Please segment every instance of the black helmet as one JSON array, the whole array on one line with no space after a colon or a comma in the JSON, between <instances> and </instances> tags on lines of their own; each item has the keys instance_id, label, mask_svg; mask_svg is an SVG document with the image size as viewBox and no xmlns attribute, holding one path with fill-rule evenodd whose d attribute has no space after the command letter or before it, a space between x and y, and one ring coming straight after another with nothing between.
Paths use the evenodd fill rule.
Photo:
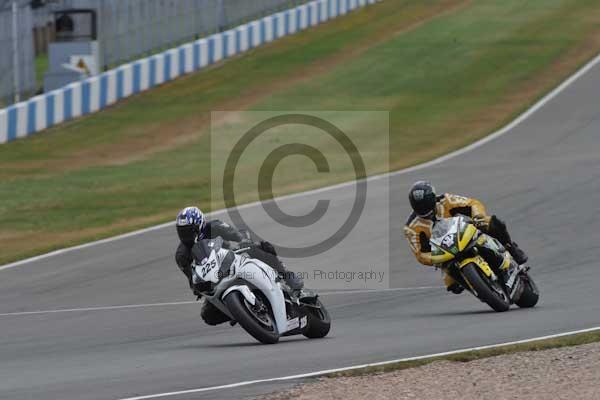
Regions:
<instances>
[{"instance_id":1,"label":"black helmet","mask_svg":"<svg viewBox=\"0 0 600 400\"><path fill-rule=\"evenodd\" d=\"M429 181L419 181L414 183L409 192L409 201L415 213L422 217L430 217L434 214L436 205L436 196L435 189Z\"/></svg>"},{"instance_id":2,"label":"black helmet","mask_svg":"<svg viewBox=\"0 0 600 400\"><path fill-rule=\"evenodd\" d=\"M176 227L179 238L182 243L190 248L195 242L197 237L200 235L205 224L205 219L203 213L196 207L187 207L180 211L176 219Z\"/></svg>"}]
</instances>

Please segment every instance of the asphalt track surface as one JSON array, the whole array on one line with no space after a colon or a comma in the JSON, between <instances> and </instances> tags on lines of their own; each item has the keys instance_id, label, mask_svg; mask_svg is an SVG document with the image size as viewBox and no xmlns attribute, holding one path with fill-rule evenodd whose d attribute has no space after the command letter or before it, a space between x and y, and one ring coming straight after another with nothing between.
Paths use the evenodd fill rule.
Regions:
<instances>
[{"instance_id":1,"label":"asphalt track surface","mask_svg":"<svg viewBox=\"0 0 600 400\"><path fill-rule=\"evenodd\" d=\"M390 215L372 208L356 229L361 240L343 243L326 254L328 265L365 265L389 250L390 285L407 290L328 294L322 296L334 319L330 337L311 341L300 337L285 338L275 346L257 345L240 327L207 327L198 318L199 311L171 259L175 243L172 226L26 263L0 272L0 399L115 399L220 385L288 375L535 337L600 325L600 270L598 265L600 213L600 66L595 66L509 132L478 148L425 169L370 181L368 194L373 201L386 196L390 201ZM424 176L437 184L438 190L467 193L479 198L508 222L512 234L531 255L532 272L542 290L542 298L538 308L497 314L469 295L449 295L441 287L440 273L417 265L404 242L402 226L409 211L405 195L411 182ZM183 399L245 398L292 384L285 382L167 397ZM324 197L350 202L355 188L351 185L280 201L282 208L293 211ZM259 220L259 206L246 208L243 214L265 232L281 239L281 231ZM185 301L186 303L107 309L101 307ZM81 308L98 307L102 309L30 314L22 312ZM292 242L310 241L303 230Z\"/></svg>"}]
</instances>

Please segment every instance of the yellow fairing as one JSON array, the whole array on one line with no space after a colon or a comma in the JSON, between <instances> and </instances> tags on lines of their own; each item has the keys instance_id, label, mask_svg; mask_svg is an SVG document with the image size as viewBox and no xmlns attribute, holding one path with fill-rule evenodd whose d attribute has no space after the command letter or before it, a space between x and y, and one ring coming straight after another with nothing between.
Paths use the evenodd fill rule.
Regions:
<instances>
[{"instance_id":1,"label":"yellow fairing","mask_svg":"<svg viewBox=\"0 0 600 400\"><path fill-rule=\"evenodd\" d=\"M473 237L477 232L477 230L475 226L471 224L469 224L465 230L465 231L462 237L459 237L458 245L459 251L463 251L471 241Z\"/></svg>"},{"instance_id":2,"label":"yellow fairing","mask_svg":"<svg viewBox=\"0 0 600 400\"><path fill-rule=\"evenodd\" d=\"M472 263L476 264L479 268L486 276L491 278L493 274L492 270L487 262L480 256L475 256L477 257L468 258L461 261L459 265L459 269L461 269L470 263Z\"/></svg>"},{"instance_id":3,"label":"yellow fairing","mask_svg":"<svg viewBox=\"0 0 600 400\"><path fill-rule=\"evenodd\" d=\"M433 253L431 257L433 265L434 264L442 264L447 262L455 258L456 257L452 254L440 248L439 249L444 253L440 255L433 255Z\"/></svg>"},{"instance_id":4,"label":"yellow fairing","mask_svg":"<svg viewBox=\"0 0 600 400\"><path fill-rule=\"evenodd\" d=\"M505 270L508 269L511 263L511 260L512 258L509 252L507 251L506 250L503 261L500 267L501 270Z\"/></svg>"}]
</instances>

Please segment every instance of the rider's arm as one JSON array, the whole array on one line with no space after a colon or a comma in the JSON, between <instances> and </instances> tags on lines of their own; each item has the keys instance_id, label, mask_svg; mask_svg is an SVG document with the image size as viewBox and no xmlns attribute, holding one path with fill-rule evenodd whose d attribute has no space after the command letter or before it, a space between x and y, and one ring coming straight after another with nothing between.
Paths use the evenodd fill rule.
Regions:
<instances>
[{"instance_id":1,"label":"rider's arm","mask_svg":"<svg viewBox=\"0 0 600 400\"><path fill-rule=\"evenodd\" d=\"M476 199L458 195L450 194L446 194L443 199L444 205L447 209L449 213L453 216L457 214L462 214L470 217L481 216L487 216L486 209L482 202Z\"/></svg>"},{"instance_id":2,"label":"rider's arm","mask_svg":"<svg viewBox=\"0 0 600 400\"><path fill-rule=\"evenodd\" d=\"M486 216L487 218L487 214L486 209L482 202L478 200L473 198L469 198L469 201L471 209L471 217L480 216Z\"/></svg>"},{"instance_id":3,"label":"rider's arm","mask_svg":"<svg viewBox=\"0 0 600 400\"><path fill-rule=\"evenodd\" d=\"M205 240L198 240L194 245L191 250L192 255L195 260L199 263L206 259L211 255L212 249L208 245L209 241Z\"/></svg>"},{"instance_id":4,"label":"rider's arm","mask_svg":"<svg viewBox=\"0 0 600 400\"><path fill-rule=\"evenodd\" d=\"M208 238L213 238L220 237L226 241L231 241L240 242L244 238L242 234L236 229L230 225L226 223L219 220L212 220L207 223L206 229L208 233Z\"/></svg>"},{"instance_id":5,"label":"rider's arm","mask_svg":"<svg viewBox=\"0 0 600 400\"><path fill-rule=\"evenodd\" d=\"M433 265L430 248L424 248L423 243L423 239L428 239L420 237L423 236L418 233L413 229L408 226L405 226L404 230L407 241L416 258L421 264L429 266Z\"/></svg>"}]
</instances>

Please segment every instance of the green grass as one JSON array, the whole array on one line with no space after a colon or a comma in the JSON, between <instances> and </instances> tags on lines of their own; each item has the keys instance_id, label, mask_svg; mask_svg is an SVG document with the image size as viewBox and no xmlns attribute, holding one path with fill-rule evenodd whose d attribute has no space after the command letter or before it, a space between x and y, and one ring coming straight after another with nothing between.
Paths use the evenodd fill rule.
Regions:
<instances>
[{"instance_id":1,"label":"green grass","mask_svg":"<svg viewBox=\"0 0 600 400\"><path fill-rule=\"evenodd\" d=\"M43 89L44 75L48 69L49 64L48 55L46 54L41 54L35 57L35 63L36 85L36 89Z\"/></svg>"},{"instance_id":2,"label":"green grass","mask_svg":"<svg viewBox=\"0 0 600 400\"><path fill-rule=\"evenodd\" d=\"M436 156L469 143L508 121L599 51L600 2L590 0L482 1L388 0L297 36L287 38L211 69L181 79L125 101L101 113L74 121L27 139L0 146L0 263L168 220L182 206L193 203L213 209L222 206L220 195L210 201L210 142L207 131L210 110L376 110L390 112L390 136L370 130L368 120L357 120L348 125L348 135L367 149L363 155L369 159L369 173L404 167ZM289 173L277 175L277 195L351 179L352 171L346 167L329 174L314 174L314 165L299 157L281 164ZM256 173L248 165L259 165L259 159L249 160L240 177ZM250 186L240 201L256 200L257 192ZM218 164L228 154L224 151L214 155Z\"/></svg>"},{"instance_id":3,"label":"green grass","mask_svg":"<svg viewBox=\"0 0 600 400\"><path fill-rule=\"evenodd\" d=\"M519 344L496 347L482 350L462 352L455 354L418 360L393 363L377 366L368 367L335 373L326 376L331 378L353 376L359 376L384 373L423 366L438 361L468 362L481 359L523 352L541 351L558 348L569 347L599 342L600 340L600 331L594 331L590 332L572 335L551 339L542 340Z\"/></svg>"}]
</instances>

